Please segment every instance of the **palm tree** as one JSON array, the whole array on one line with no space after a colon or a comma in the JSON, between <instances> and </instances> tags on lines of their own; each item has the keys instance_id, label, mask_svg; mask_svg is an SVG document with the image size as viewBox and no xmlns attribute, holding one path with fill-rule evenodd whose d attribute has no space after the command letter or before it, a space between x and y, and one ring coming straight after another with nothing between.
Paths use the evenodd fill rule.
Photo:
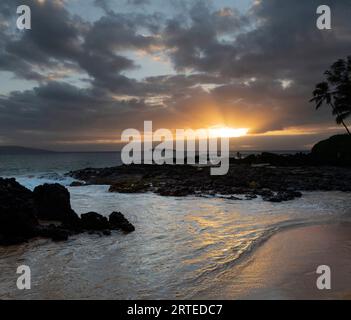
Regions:
<instances>
[{"instance_id":1,"label":"palm tree","mask_svg":"<svg viewBox=\"0 0 351 320\"><path fill-rule=\"evenodd\" d=\"M332 113L336 118L336 122L343 125L349 135L351 134L345 122L346 119L351 116L351 56L345 60L341 59L334 63L329 70L325 71L326 81L317 84L315 89L313 92L313 97L310 101L315 103L317 110L324 104L329 105L332 109Z\"/></svg>"}]
</instances>

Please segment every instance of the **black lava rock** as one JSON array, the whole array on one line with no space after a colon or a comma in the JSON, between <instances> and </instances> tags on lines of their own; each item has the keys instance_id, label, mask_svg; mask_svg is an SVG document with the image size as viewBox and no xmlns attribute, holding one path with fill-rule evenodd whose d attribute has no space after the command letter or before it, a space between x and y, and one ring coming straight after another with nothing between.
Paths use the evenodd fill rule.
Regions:
<instances>
[{"instance_id":1,"label":"black lava rock","mask_svg":"<svg viewBox=\"0 0 351 320\"><path fill-rule=\"evenodd\" d=\"M15 179L4 179L0 178L0 244L9 245L23 242L38 235L38 221L36 217L36 207L32 196L32 192L19 184Z\"/></svg>"},{"instance_id":2,"label":"black lava rock","mask_svg":"<svg viewBox=\"0 0 351 320\"><path fill-rule=\"evenodd\" d=\"M70 202L70 195L68 190L63 186L59 184L45 184L35 188L33 192L36 208L37 206L37 214L39 219L49 221L58 221L62 222L65 226L74 229L78 229L80 226L80 220L77 214L72 210Z\"/></svg>"},{"instance_id":3,"label":"black lava rock","mask_svg":"<svg viewBox=\"0 0 351 320\"><path fill-rule=\"evenodd\" d=\"M131 232L135 231L135 227L126 219L122 213L118 212L113 212L109 217L109 222L111 227L116 229L120 229L125 232Z\"/></svg>"},{"instance_id":4,"label":"black lava rock","mask_svg":"<svg viewBox=\"0 0 351 320\"><path fill-rule=\"evenodd\" d=\"M68 230L62 228L62 227L54 225L51 225L47 226L41 226L39 230L40 230L39 235L40 236L45 238L49 238L56 242L69 240L68 239L71 234Z\"/></svg>"},{"instance_id":5,"label":"black lava rock","mask_svg":"<svg viewBox=\"0 0 351 320\"><path fill-rule=\"evenodd\" d=\"M99 231L106 230L110 228L110 225L107 218L97 213L93 212L88 212L90 213L82 214L81 217L81 225L84 230L95 231Z\"/></svg>"},{"instance_id":6,"label":"black lava rock","mask_svg":"<svg viewBox=\"0 0 351 320\"><path fill-rule=\"evenodd\" d=\"M93 233L98 231L100 235L111 236L111 229L120 229L126 232L130 232L136 230L121 213L113 213L110 217L111 223L106 217L94 212L83 214L81 218L72 210L70 202L70 195L68 191L64 186L57 184L46 184L35 188L34 193L21 185L14 179L4 179L0 178L0 245L8 245L19 244L35 237L40 237L49 238L55 241L66 241L71 235L81 233L85 230ZM56 222L49 225L41 224L40 220Z\"/></svg>"}]
</instances>

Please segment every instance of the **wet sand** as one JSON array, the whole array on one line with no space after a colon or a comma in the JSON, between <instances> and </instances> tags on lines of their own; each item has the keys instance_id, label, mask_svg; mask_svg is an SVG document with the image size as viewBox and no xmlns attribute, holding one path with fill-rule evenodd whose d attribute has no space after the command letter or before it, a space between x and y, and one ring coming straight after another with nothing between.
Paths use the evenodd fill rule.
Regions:
<instances>
[{"instance_id":1,"label":"wet sand","mask_svg":"<svg viewBox=\"0 0 351 320\"><path fill-rule=\"evenodd\" d=\"M221 276L215 285L206 294L202 294L197 298L218 299L263 299L267 300L278 299L351 299L351 223L341 223L337 224L312 226L286 230L274 235L252 254L253 255L240 265L233 268ZM319 265L328 265L331 269L331 290L322 290L317 289L316 281L319 276L316 272Z\"/></svg>"}]
</instances>

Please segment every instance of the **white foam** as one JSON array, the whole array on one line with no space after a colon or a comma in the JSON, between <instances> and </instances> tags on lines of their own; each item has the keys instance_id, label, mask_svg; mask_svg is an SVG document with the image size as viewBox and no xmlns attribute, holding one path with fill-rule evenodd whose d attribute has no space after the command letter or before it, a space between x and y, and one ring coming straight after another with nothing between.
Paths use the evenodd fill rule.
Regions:
<instances>
[{"instance_id":1,"label":"white foam","mask_svg":"<svg viewBox=\"0 0 351 320\"><path fill-rule=\"evenodd\" d=\"M31 190L32 190L37 186L47 183L49 184L58 183L65 186L69 186L72 182L77 180L70 177L65 176L57 174L58 173L52 173L48 174L39 174L33 175L19 176L15 177L17 181L18 182L22 185Z\"/></svg>"}]
</instances>

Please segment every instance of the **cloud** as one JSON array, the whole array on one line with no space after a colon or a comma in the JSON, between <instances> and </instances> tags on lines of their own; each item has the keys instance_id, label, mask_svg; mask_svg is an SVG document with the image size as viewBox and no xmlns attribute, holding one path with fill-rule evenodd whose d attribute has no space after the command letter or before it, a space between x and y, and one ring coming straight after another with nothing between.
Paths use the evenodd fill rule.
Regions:
<instances>
[{"instance_id":1,"label":"cloud","mask_svg":"<svg viewBox=\"0 0 351 320\"><path fill-rule=\"evenodd\" d=\"M125 10L116 10L116 1L96 0L90 3L103 9L102 16L94 20L85 15L83 10L79 15L73 13L67 1L18 1L2 0L0 4L0 71L10 72L19 79L36 81L38 86L20 91L15 89L7 96L0 96L0 135L3 140L19 144L30 143L34 137L38 143L47 144L64 141L94 140L115 139L115 134L128 127L140 127L144 120L154 120L158 127L178 127L214 125L220 123L231 126L249 127L254 134L296 127L319 127L321 132L333 123L328 109L316 113L309 100L314 84L320 80L325 69L337 59L350 54L351 7L348 0L330 1L323 3L331 6L333 15L331 32L316 29L316 9L320 4L318 0L302 1L287 0L283 7L280 0L264 0L257 2L245 13L216 1L162 1L163 5L155 6L155 2L122 0L117 2ZM140 68L141 59L136 58L141 55L156 55L170 61L176 73L137 80L128 76L128 72ZM29 4L32 9L32 31L20 32L13 28L17 4Z\"/></svg>"}]
</instances>

